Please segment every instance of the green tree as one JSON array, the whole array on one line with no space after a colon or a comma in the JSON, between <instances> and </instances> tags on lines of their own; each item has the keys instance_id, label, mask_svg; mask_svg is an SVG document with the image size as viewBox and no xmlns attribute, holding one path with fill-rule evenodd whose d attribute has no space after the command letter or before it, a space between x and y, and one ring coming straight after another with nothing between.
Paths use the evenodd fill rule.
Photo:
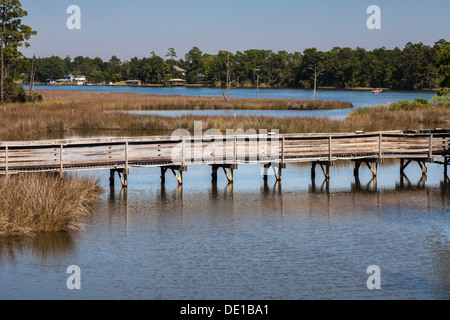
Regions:
<instances>
[{"instance_id":1,"label":"green tree","mask_svg":"<svg viewBox=\"0 0 450 320\"><path fill-rule=\"evenodd\" d=\"M204 68L204 61L202 51L197 47L193 47L185 56L185 64L187 72L186 79L189 83L196 83L197 81L197 75L198 73L202 73Z\"/></svg>"},{"instance_id":2,"label":"green tree","mask_svg":"<svg viewBox=\"0 0 450 320\"><path fill-rule=\"evenodd\" d=\"M62 78L66 73L67 75L70 71L66 65L66 61L56 56L52 56L52 57L41 59L37 69L36 76L39 81L44 81L47 79L56 80Z\"/></svg>"},{"instance_id":3,"label":"green tree","mask_svg":"<svg viewBox=\"0 0 450 320\"><path fill-rule=\"evenodd\" d=\"M441 46L438 52L438 61L440 74L439 83L441 87L450 87L450 43L448 43Z\"/></svg>"},{"instance_id":4,"label":"green tree","mask_svg":"<svg viewBox=\"0 0 450 320\"><path fill-rule=\"evenodd\" d=\"M25 45L27 48L29 45L28 41L32 35L38 34L32 28L22 23L22 18L28 15L27 11L23 10L20 0L0 0L0 22L1 44L0 52L1 60L1 84L0 82L1 90L1 103L3 103L5 94L4 90L5 70L5 62L9 60L15 59L19 56L18 47ZM4 55L7 51L10 55ZM8 51L4 49L8 47Z\"/></svg>"}]
</instances>

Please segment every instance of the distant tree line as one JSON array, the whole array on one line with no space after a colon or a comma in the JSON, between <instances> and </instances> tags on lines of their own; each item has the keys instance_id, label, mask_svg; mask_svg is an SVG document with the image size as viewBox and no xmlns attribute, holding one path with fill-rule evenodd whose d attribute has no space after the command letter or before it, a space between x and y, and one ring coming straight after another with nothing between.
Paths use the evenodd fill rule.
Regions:
<instances>
[{"instance_id":1,"label":"distant tree line","mask_svg":"<svg viewBox=\"0 0 450 320\"><path fill-rule=\"evenodd\" d=\"M69 57L61 58L56 56L40 58L35 74L35 81L43 82L49 79L56 80L68 74L85 75L90 82L119 82L127 80L139 80L146 84L165 84L169 79L182 77L190 84L200 83L213 86L226 86L227 67L234 87L252 87L258 84L262 87L311 88L314 82L314 71L317 71L317 86L342 88L373 87L400 89L431 89L441 87L450 87L450 43L443 39L430 46L420 43L407 43L403 49L397 48L392 49L380 48L369 51L359 47L355 49L335 47L329 51L322 51L312 48L299 52L291 53L284 51L259 50L255 49L233 53L226 51L220 51L216 54L203 53L198 47L192 48L182 59L178 59L174 48L169 48L165 56L161 57L152 52L149 57L140 58L135 57L127 61L122 61L114 55L107 62L101 59L78 56L73 59ZM30 80L32 60L26 57L27 61L18 61L8 66L10 72L14 73L16 77L26 81ZM187 71L182 74L173 67L177 66Z\"/></svg>"}]
</instances>

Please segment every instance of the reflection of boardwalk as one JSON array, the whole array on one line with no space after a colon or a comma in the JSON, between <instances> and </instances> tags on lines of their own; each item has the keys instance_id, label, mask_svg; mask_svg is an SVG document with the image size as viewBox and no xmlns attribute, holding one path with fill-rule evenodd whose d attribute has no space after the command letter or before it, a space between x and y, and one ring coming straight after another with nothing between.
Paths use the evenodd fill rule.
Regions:
<instances>
[{"instance_id":1,"label":"reflection of boardwalk","mask_svg":"<svg viewBox=\"0 0 450 320\"><path fill-rule=\"evenodd\" d=\"M354 176L358 176L361 165L367 166L376 178L377 167L385 159L399 159L401 172L412 162L417 162L423 174L426 174L426 163L432 162L444 165L445 176L449 162L450 130L430 130L426 131L404 132L399 131L391 132L334 134L299 134L279 135L275 134L189 137L98 138L92 139L19 142L0 142L0 174L6 175L29 172L65 172L87 170L111 170L111 182L114 182L114 174L118 173L123 186L127 186L127 177L132 167L161 167L161 178L164 182L166 170L172 171L180 185L183 180L182 172L190 165L208 164L212 166L212 179L217 181L217 171L222 168L229 182L233 182L233 170L238 169L238 165L244 163L259 163L264 165L264 177L271 167L277 180L281 180L281 174L287 163L304 162L312 163L311 176L315 176L317 166L321 167L326 179L330 179L330 169L337 160L351 160L355 162Z\"/></svg>"}]
</instances>

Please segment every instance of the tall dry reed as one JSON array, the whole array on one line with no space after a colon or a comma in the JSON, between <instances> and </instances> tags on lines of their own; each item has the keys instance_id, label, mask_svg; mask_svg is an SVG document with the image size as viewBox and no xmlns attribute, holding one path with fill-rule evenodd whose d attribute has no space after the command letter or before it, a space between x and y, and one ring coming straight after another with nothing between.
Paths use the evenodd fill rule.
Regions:
<instances>
[{"instance_id":1,"label":"tall dry reed","mask_svg":"<svg viewBox=\"0 0 450 320\"><path fill-rule=\"evenodd\" d=\"M96 202L101 191L97 181L91 178L73 176L61 177L49 174L26 174L14 176L0 177L0 236L14 236L18 235L33 236L40 232L73 231L82 228L82 220L91 214L92 205Z\"/></svg>"}]
</instances>

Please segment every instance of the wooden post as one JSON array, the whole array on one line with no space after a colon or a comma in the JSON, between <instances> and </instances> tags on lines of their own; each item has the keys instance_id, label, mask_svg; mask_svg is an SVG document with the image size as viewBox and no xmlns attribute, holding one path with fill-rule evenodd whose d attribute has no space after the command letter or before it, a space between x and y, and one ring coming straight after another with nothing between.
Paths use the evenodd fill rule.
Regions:
<instances>
[{"instance_id":1,"label":"wooden post","mask_svg":"<svg viewBox=\"0 0 450 320\"><path fill-rule=\"evenodd\" d=\"M278 167L278 170L276 171L275 167L273 167L274 173L276 180L277 181L281 181L282 170L282 166L280 164Z\"/></svg>"},{"instance_id":2,"label":"wooden post","mask_svg":"<svg viewBox=\"0 0 450 320\"><path fill-rule=\"evenodd\" d=\"M426 175L427 171L426 165L425 161L417 161L417 162L421 168L422 172L422 175Z\"/></svg>"},{"instance_id":3,"label":"wooden post","mask_svg":"<svg viewBox=\"0 0 450 320\"><path fill-rule=\"evenodd\" d=\"M379 138L379 159L382 159L382 133L380 133Z\"/></svg>"},{"instance_id":4,"label":"wooden post","mask_svg":"<svg viewBox=\"0 0 450 320\"><path fill-rule=\"evenodd\" d=\"M332 138L330 135L328 139L329 155L329 163L331 163L332 155Z\"/></svg>"},{"instance_id":5,"label":"wooden post","mask_svg":"<svg viewBox=\"0 0 450 320\"><path fill-rule=\"evenodd\" d=\"M114 186L115 182L115 171L116 170L112 169L110 171L110 176L109 180L110 182L110 186Z\"/></svg>"},{"instance_id":6,"label":"wooden post","mask_svg":"<svg viewBox=\"0 0 450 320\"><path fill-rule=\"evenodd\" d=\"M234 138L233 153L233 162L235 166L237 162L237 137Z\"/></svg>"},{"instance_id":7,"label":"wooden post","mask_svg":"<svg viewBox=\"0 0 450 320\"><path fill-rule=\"evenodd\" d=\"M179 185L180 187L183 183L183 175L181 170L177 170L177 174L175 171L176 170L172 168L171 170Z\"/></svg>"},{"instance_id":8,"label":"wooden post","mask_svg":"<svg viewBox=\"0 0 450 320\"><path fill-rule=\"evenodd\" d=\"M217 174L218 166L216 165L212 165L212 171L211 175L212 179L212 182L217 182Z\"/></svg>"},{"instance_id":9,"label":"wooden post","mask_svg":"<svg viewBox=\"0 0 450 320\"><path fill-rule=\"evenodd\" d=\"M63 145L60 145L60 176L62 177L64 175L63 166Z\"/></svg>"},{"instance_id":10,"label":"wooden post","mask_svg":"<svg viewBox=\"0 0 450 320\"><path fill-rule=\"evenodd\" d=\"M123 188L127 188L128 184L127 177L128 176L125 170L122 170L122 173L121 171L117 171L120 180ZM123 173L123 178L122 176Z\"/></svg>"},{"instance_id":11,"label":"wooden post","mask_svg":"<svg viewBox=\"0 0 450 320\"><path fill-rule=\"evenodd\" d=\"M431 159L432 159L433 155L432 150L433 134L430 134L429 141L429 153L428 158Z\"/></svg>"},{"instance_id":12,"label":"wooden post","mask_svg":"<svg viewBox=\"0 0 450 320\"><path fill-rule=\"evenodd\" d=\"M167 170L167 168L163 167L159 168L161 169L161 174L160 179L161 177L161 183L164 184L165 182L165 174Z\"/></svg>"},{"instance_id":13,"label":"wooden post","mask_svg":"<svg viewBox=\"0 0 450 320\"><path fill-rule=\"evenodd\" d=\"M329 160L326 166L326 179L329 179L330 177L330 169L332 158L332 138L333 137L329 136Z\"/></svg>"},{"instance_id":14,"label":"wooden post","mask_svg":"<svg viewBox=\"0 0 450 320\"><path fill-rule=\"evenodd\" d=\"M445 179L447 176L448 170L447 166L448 168L449 159L448 157L444 157L444 175Z\"/></svg>"},{"instance_id":15,"label":"wooden post","mask_svg":"<svg viewBox=\"0 0 450 320\"><path fill-rule=\"evenodd\" d=\"M125 144L125 170L128 170L128 140Z\"/></svg>"},{"instance_id":16,"label":"wooden post","mask_svg":"<svg viewBox=\"0 0 450 320\"><path fill-rule=\"evenodd\" d=\"M312 162L311 173L311 177L314 181L315 177L315 169L317 164L316 162Z\"/></svg>"},{"instance_id":17,"label":"wooden post","mask_svg":"<svg viewBox=\"0 0 450 320\"><path fill-rule=\"evenodd\" d=\"M123 174L123 187L126 188L127 188L128 184L128 174L126 170Z\"/></svg>"},{"instance_id":18,"label":"wooden post","mask_svg":"<svg viewBox=\"0 0 450 320\"><path fill-rule=\"evenodd\" d=\"M361 161L356 161L355 164L354 173L354 177L358 177L359 175L359 169L361 165Z\"/></svg>"},{"instance_id":19,"label":"wooden post","mask_svg":"<svg viewBox=\"0 0 450 320\"><path fill-rule=\"evenodd\" d=\"M185 139L183 136L182 141L182 164L184 167L185 163Z\"/></svg>"},{"instance_id":20,"label":"wooden post","mask_svg":"<svg viewBox=\"0 0 450 320\"><path fill-rule=\"evenodd\" d=\"M400 173L403 174L404 174L404 169L410 164L412 160L410 158L405 164L405 159L401 159L400 162L401 160L400 165Z\"/></svg>"},{"instance_id":21,"label":"wooden post","mask_svg":"<svg viewBox=\"0 0 450 320\"><path fill-rule=\"evenodd\" d=\"M373 175L373 177L376 177L377 175L377 170L378 164L375 160L373 168L372 165L371 167L368 161L364 161L366 165L369 169Z\"/></svg>"},{"instance_id":22,"label":"wooden post","mask_svg":"<svg viewBox=\"0 0 450 320\"><path fill-rule=\"evenodd\" d=\"M330 161L328 164L327 162L326 169L326 179L329 180L330 178L330 163L331 165Z\"/></svg>"},{"instance_id":23,"label":"wooden post","mask_svg":"<svg viewBox=\"0 0 450 320\"><path fill-rule=\"evenodd\" d=\"M227 178L229 182L233 182L234 180L234 169L230 168L229 170L229 174L227 174Z\"/></svg>"},{"instance_id":24,"label":"wooden post","mask_svg":"<svg viewBox=\"0 0 450 320\"><path fill-rule=\"evenodd\" d=\"M281 153L281 164L284 164L285 158L285 139L283 136L282 140Z\"/></svg>"},{"instance_id":25,"label":"wooden post","mask_svg":"<svg viewBox=\"0 0 450 320\"><path fill-rule=\"evenodd\" d=\"M9 168L8 170L9 165L8 152L8 146L6 146L5 149L5 173L7 177L9 173Z\"/></svg>"}]
</instances>

